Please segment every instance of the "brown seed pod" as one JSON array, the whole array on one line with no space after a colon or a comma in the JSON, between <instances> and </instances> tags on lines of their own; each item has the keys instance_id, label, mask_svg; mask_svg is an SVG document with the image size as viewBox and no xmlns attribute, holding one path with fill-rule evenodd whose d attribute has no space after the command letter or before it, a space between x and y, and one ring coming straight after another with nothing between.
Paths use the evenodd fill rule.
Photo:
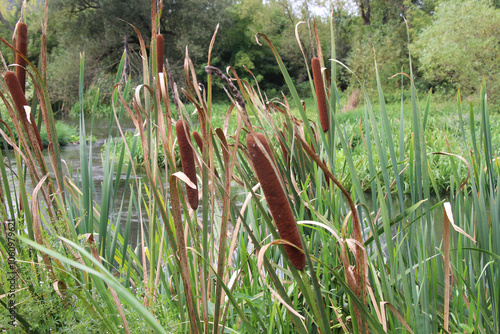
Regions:
<instances>
[{"instance_id":1,"label":"brown seed pod","mask_svg":"<svg viewBox=\"0 0 500 334\"><path fill-rule=\"evenodd\" d=\"M200 150L200 152L203 152L203 141L201 137L197 131L194 131L193 133L193 137L196 143Z\"/></svg>"},{"instance_id":2,"label":"brown seed pod","mask_svg":"<svg viewBox=\"0 0 500 334\"><path fill-rule=\"evenodd\" d=\"M164 48L164 39L162 35L157 33L156 38L156 49L157 69L157 73L163 73L163 68Z\"/></svg>"},{"instance_id":3,"label":"brown seed pod","mask_svg":"<svg viewBox=\"0 0 500 334\"><path fill-rule=\"evenodd\" d=\"M323 81L321 73L321 67L320 62L318 57L313 57L311 61L312 70L315 89L318 107L319 116L321 125L324 132L327 132L329 129L329 120L326 101L325 93L323 85Z\"/></svg>"},{"instance_id":4,"label":"brown seed pod","mask_svg":"<svg viewBox=\"0 0 500 334\"><path fill-rule=\"evenodd\" d=\"M176 130L179 147L183 173L196 185L197 184L196 171L194 157L194 153L192 149L189 129L187 123L183 120L179 120L176 124ZM189 203L192 209L196 210L198 207L198 190L190 187L186 185L186 190Z\"/></svg>"},{"instance_id":5,"label":"brown seed pod","mask_svg":"<svg viewBox=\"0 0 500 334\"><path fill-rule=\"evenodd\" d=\"M17 32L16 39L16 48L19 53L16 52L16 64L20 66L16 66L16 75L20 83L23 92L25 92L26 72L25 67L26 69L26 60L20 55L22 54L25 58L27 54L27 25L23 22L19 22L16 27Z\"/></svg>"},{"instance_id":6,"label":"brown seed pod","mask_svg":"<svg viewBox=\"0 0 500 334\"><path fill-rule=\"evenodd\" d=\"M262 188L273 218L276 224L281 239L287 240L301 249L303 249L297 225L291 208L286 195L275 172L272 164L258 145L255 138L250 133L247 137L247 145L251 160ZM284 245L285 251L292 265L298 270L304 269L305 265L305 255L301 251L294 247L289 245ZM260 134L256 134L258 140L267 151L268 155L272 157L270 148L264 135Z\"/></svg>"},{"instance_id":7,"label":"brown seed pod","mask_svg":"<svg viewBox=\"0 0 500 334\"><path fill-rule=\"evenodd\" d=\"M13 100L21 121L26 132L29 138L34 139L38 142L41 150L43 150L43 144L37 127L34 118L32 113L30 119L31 123L28 121L25 106L28 106L28 103L26 99L20 83L15 73L7 70L4 77L5 81Z\"/></svg>"}]
</instances>

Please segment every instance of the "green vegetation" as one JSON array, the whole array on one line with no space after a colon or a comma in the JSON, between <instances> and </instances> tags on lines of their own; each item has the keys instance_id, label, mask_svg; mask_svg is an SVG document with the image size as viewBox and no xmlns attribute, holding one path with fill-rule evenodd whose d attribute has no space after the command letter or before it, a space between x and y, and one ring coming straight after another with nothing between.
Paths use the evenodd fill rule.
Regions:
<instances>
[{"instance_id":1,"label":"green vegetation","mask_svg":"<svg viewBox=\"0 0 500 334\"><path fill-rule=\"evenodd\" d=\"M287 94L270 99L230 67L231 80L216 67L207 65L202 73L188 54L185 58L184 90L179 90L166 73L156 73L156 38L136 37L141 65L139 85L121 75L128 64L126 51L116 67L107 97L111 102L108 142L121 137L121 144L105 146L99 181L94 178L92 145L80 140L80 169L70 176L63 176L55 120L46 77L30 62L36 105L48 134L48 162L43 156L33 132L22 130L23 110L12 104L15 97L2 93L3 100L19 133L10 159L0 150L1 202L0 266L1 326L11 331L10 314L18 317L16 330L30 332L91 330L114 333L156 332L197 333L383 333L387 332L434 333L498 333L500 329L500 243L500 213L497 115L490 112L486 81L482 83L478 99L464 105L458 92L451 112L428 96L420 100L410 56L407 73L397 76L400 104L385 102L397 100L394 86L386 95L378 66L372 57L373 84L359 83L361 109L348 110L353 103L338 89L342 84L341 66L335 60L334 39L321 45L320 30L313 32L315 54L323 46L321 85L309 72L310 56L304 55L306 79L297 84L271 41L263 33L256 36L273 58L274 71L281 73ZM78 104L85 110L85 73L95 64L82 53L78 66ZM190 136L180 149L175 128L181 119L200 134L204 145L196 145ZM325 90L328 124L319 124L316 108L318 90ZM158 32L163 14L152 0L151 25ZM135 134L127 137L121 129L121 118L129 117L135 125ZM378 1L364 2L374 4L372 17L367 10L361 18L366 25L375 25ZM175 150L195 159L180 169ZM96 110L103 96L98 88L89 109ZM87 138L84 113L80 113L80 138ZM227 104L214 104L214 94L226 94ZM437 203L431 202L431 192L436 191ZM9 134L2 134L5 140L15 141ZM4 37L0 42L13 49ZM234 184L241 194L234 196Z\"/></svg>"},{"instance_id":2,"label":"green vegetation","mask_svg":"<svg viewBox=\"0 0 500 334\"><path fill-rule=\"evenodd\" d=\"M478 91L483 77L489 82L488 99L498 102L500 97L499 92L500 87L497 79L500 74L500 47L497 42L500 29L500 10L493 8L488 2L473 0L466 1L443 1L436 9L435 19L432 24L425 28L418 37L415 46L423 74L425 79L434 86L441 87L451 87L455 91L459 86L464 94L478 96Z\"/></svg>"},{"instance_id":3,"label":"green vegetation","mask_svg":"<svg viewBox=\"0 0 500 334\"><path fill-rule=\"evenodd\" d=\"M431 88L447 101L453 100L459 86L464 97L477 97L482 76L487 76L489 101L498 101L496 84L499 68L497 46L499 2L482 0L439 1L375 0L338 1L334 2L295 0L214 0L162 1L162 15L155 29L165 38L164 53L179 89L184 88L184 58L187 50L201 83L207 85L203 69L208 63L208 48L212 37L217 29L216 39L211 51L210 64L221 68L232 66L238 71L239 77L250 82L257 82L268 98L281 97L281 91L287 92L286 83L275 63L272 51L259 45L254 35L261 32L273 41L299 93L304 97L311 94L304 58L309 59L314 55L311 38L316 28L325 58L332 57L347 65L359 78L371 97L377 96L373 59L376 54L381 83L386 91L388 102L399 100L401 80L391 78L399 72L409 73L407 40L412 43L415 86L423 94ZM84 112L89 112L96 89L101 91L98 113L108 116L112 113L110 87L114 79L121 54L127 54L121 76L123 82L129 75L135 88L142 81L142 61L140 55L140 40L135 27L145 41L151 40L153 28L149 19L151 0L140 0L129 3L117 0L51 0L48 11L47 38L47 84L54 110L64 113L78 113L79 54L84 51L88 60L84 80L86 94ZM40 22L44 20L43 2L30 1L23 13L29 29L28 59L37 65L42 46ZM0 7L2 18L0 25L0 36L12 37L16 21L21 17L21 0L10 0ZM359 80L343 67L338 67L336 73L338 91L348 93L361 87ZM0 50L8 63L13 62L13 54L0 44ZM225 92L216 88L212 93L215 100L225 101ZM330 31L335 39L335 50L331 49ZM301 49L296 46L296 35L300 40ZM406 89L410 87L408 80L403 82ZM361 6L365 15L361 15Z\"/></svg>"},{"instance_id":4,"label":"green vegetation","mask_svg":"<svg viewBox=\"0 0 500 334\"><path fill-rule=\"evenodd\" d=\"M75 143L79 141L79 132L77 127L71 126L67 124L62 121L56 121L55 126L57 134L57 141L59 145L63 146L71 143ZM12 120L8 114L2 106L0 110L1 119L5 122L9 129L13 132L16 142L18 138L14 128ZM43 125L41 128L40 134L42 141L44 147L47 147L49 143L49 140L46 129ZM7 128L2 128L3 131L8 132Z\"/></svg>"},{"instance_id":5,"label":"green vegetation","mask_svg":"<svg viewBox=\"0 0 500 334\"><path fill-rule=\"evenodd\" d=\"M72 143L77 143L80 139L78 130L76 127L68 125L61 121L56 121L55 126L59 145L63 146ZM42 127L40 134L44 147L47 147L49 143L49 138L45 127Z\"/></svg>"}]
</instances>

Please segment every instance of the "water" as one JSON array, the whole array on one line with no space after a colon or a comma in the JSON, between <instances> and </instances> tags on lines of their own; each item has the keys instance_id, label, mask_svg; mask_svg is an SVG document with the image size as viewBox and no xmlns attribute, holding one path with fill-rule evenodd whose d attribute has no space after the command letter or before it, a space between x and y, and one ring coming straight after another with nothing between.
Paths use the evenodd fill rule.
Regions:
<instances>
[{"instance_id":1,"label":"water","mask_svg":"<svg viewBox=\"0 0 500 334\"><path fill-rule=\"evenodd\" d=\"M91 145L91 153L88 157L89 165L92 165L92 180L94 187L93 199L95 204L101 207L102 199L102 184L105 178L104 159L102 150L109 137L109 119L96 119L92 122L88 117L85 121L85 130L86 134L94 139L92 143L89 143L87 154L89 154ZM60 152L64 173L69 176L71 174L72 181L80 187L81 185L79 176L81 171L80 150L80 143L67 145L60 148ZM130 196L130 188L122 183L117 187L114 203L111 203L111 212L110 217L113 223L119 220L123 231L126 225ZM140 225L141 217L139 211L133 207L131 215L130 243L133 247L137 244L140 233ZM131 119L123 119L120 124L121 128L124 133L129 132L134 133L135 128ZM79 118L73 118L67 117L62 120L67 124L79 128ZM137 173L137 181L139 181L147 176L143 173ZM143 224L147 222L146 215L142 213L142 218ZM114 124L112 134L118 133ZM119 178L124 179L125 175L122 174ZM113 184L117 176L113 175ZM130 182L134 182L132 174ZM119 213L121 205L123 212ZM142 212L145 213L144 206Z\"/></svg>"}]
</instances>

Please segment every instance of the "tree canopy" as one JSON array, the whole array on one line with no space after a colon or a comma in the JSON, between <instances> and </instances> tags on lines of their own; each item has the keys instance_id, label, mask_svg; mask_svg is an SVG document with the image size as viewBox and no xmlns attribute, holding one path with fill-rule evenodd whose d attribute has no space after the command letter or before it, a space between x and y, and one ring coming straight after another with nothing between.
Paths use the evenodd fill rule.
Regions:
<instances>
[{"instance_id":1,"label":"tree canopy","mask_svg":"<svg viewBox=\"0 0 500 334\"><path fill-rule=\"evenodd\" d=\"M484 77L488 84L490 97L495 99L499 97L498 90L500 86L498 79L500 75L500 10L491 6L488 2L479 0L448 0L442 2L437 8L433 23L425 28L416 40L415 47L424 77L433 85L451 85L455 88L460 87L465 94L472 94L478 90Z\"/></svg>"},{"instance_id":2,"label":"tree canopy","mask_svg":"<svg viewBox=\"0 0 500 334\"><path fill-rule=\"evenodd\" d=\"M178 81L183 76L183 60L187 50L199 73L203 73L211 38L218 27L211 63L219 67L233 66L244 79L253 80L247 70L252 71L261 87L272 96L284 89L284 81L269 46L259 46L254 35L262 32L273 42L299 89L310 92L304 61L310 62L314 43L310 29L315 24L320 36L325 61L334 54L336 58L349 66L371 92L375 89L374 64L376 58L383 85L389 89L398 89L401 81L388 79L394 74L408 70L409 44L414 42L414 69L419 87L459 87L471 93L479 87L479 83L485 75L492 89L499 70L498 40L499 36L499 1L473 0L366 0L338 1L314 0L172 0L164 1L158 29L165 39L165 54ZM49 58L49 86L53 101L64 102L68 108L76 101L80 52L86 52L86 84L107 84L109 75L115 69L124 50L128 53L130 62L127 68L133 79L140 67L139 39L133 27L140 31L148 47L151 39L151 0L124 1L120 0L49 0L48 46ZM39 51L40 22L43 15L41 1L29 1L25 16L31 36L28 55L35 62ZM0 34L10 40L15 25L20 16L22 0L11 0L0 6ZM337 73L338 87L343 90L358 87L358 80L340 67ZM335 37L335 50L329 50L330 15ZM297 44L296 29L305 54L305 59ZM5 57L9 63L11 55L2 48Z\"/></svg>"}]
</instances>

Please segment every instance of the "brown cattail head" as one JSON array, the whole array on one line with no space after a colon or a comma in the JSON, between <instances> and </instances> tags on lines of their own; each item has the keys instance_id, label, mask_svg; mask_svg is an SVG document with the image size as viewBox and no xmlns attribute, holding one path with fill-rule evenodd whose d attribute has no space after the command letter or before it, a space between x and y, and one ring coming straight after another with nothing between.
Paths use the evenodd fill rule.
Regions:
<instances>
[{"instance_id":1,"label":"brown cattail head","mask_svg":"<svg viewBox=\"0 0 500 334\"><path fill-rule=\"evenodd\" d=\"M276 224L281 239L287 240L301 249L303 249L297 225L291 208L286 195L282 187L273 167L274 161L271 162L257 144L257 141L263 146L270 157L272 157L270 148L264 135L260 134L256 134L257 139L250 133L247 137L247 145L252 163L262 188L273 218ZM289 245L284 245L285 251L292 265L298 270L304 269L305 265L305 255L301 251L294 247Z\"/></svg>"},{"instance_id":2,"label":"brown cattail head","mask_svg":"<svg viewBox=\"0 0 500 334\"><path fill-rule=\"evenodd\" d=\"M194 131L193 133L193 137L195 141L201 152L203 152L203 141L200 135L197 131Z\"/></svg>"},{"instance_id":3,"label":"brown cattail head","mask_svg":"<svg viewBox=\"0 0 500 334\"><path fill-rule=\"evenodd\" d=\"M157 33L156 38L156 45L157 73L163 73L163 67L164 49L164 39L162 35Z\"/></svg>"},{"instance_id":4,"label":"brown cattail head","mask_svg":"<svg viewBox=\"0 0 500 334\"><path fill-rule=\"evenodd\" d=\"M325 93L323 85L323 81L321 71L321 67L319 58L315 57L311 60L312 71L317 101L320 120L321 125L324 132L327 132L329 129L329 120L326 101Z\"/></svg>"},{"instance_id":5,"label":"brown cattail head","mask_svg":"<svg viewBox=\"0 0 500 334\"><path fill-rule=\"evenodd\" d=\"M5 74L5 81L13 100L16 108L18 112L19 117L28 136L30 140L34 140L38 141L39 146L42 151L43 149L43 145L37 126L36 126L33 114L30 115L30 122L28 121L25 106L29 106L25 96L20 83L15 73L8 70Z\"/></svg>"},{"instance_id":6,"label":"brown cattail head","mask_svg":"<svg viewBox=\"0 0 500 334\"><path fill-rule=\"evenodd\" d=\"M183 120L179 120L176 124L176 130L180 153L182 168L184 173L195 185L197 184L196 171L194 157L194 153L192 149L189 129L187 123ZM190 187L186 185L186 190L189 203L192 209L196 210L198 207L198 190Z\"/></svg>"},{"instance_id":7,"label":"brown cattail head","mask_svg":"<svg viewBox=\"0 0 500 334\"><path fill-rule=\"evenodd\" d=\"M16 52L16 64L19 66L16 66L16 75L20 83L23 92L25 92L26 72L26 60L20 55L22 54L25 58L27 54L27 25L23 22L19 22L16 27L17 32L16 37L16 48L18 52Z\"/></svg>"}]
</instances>

